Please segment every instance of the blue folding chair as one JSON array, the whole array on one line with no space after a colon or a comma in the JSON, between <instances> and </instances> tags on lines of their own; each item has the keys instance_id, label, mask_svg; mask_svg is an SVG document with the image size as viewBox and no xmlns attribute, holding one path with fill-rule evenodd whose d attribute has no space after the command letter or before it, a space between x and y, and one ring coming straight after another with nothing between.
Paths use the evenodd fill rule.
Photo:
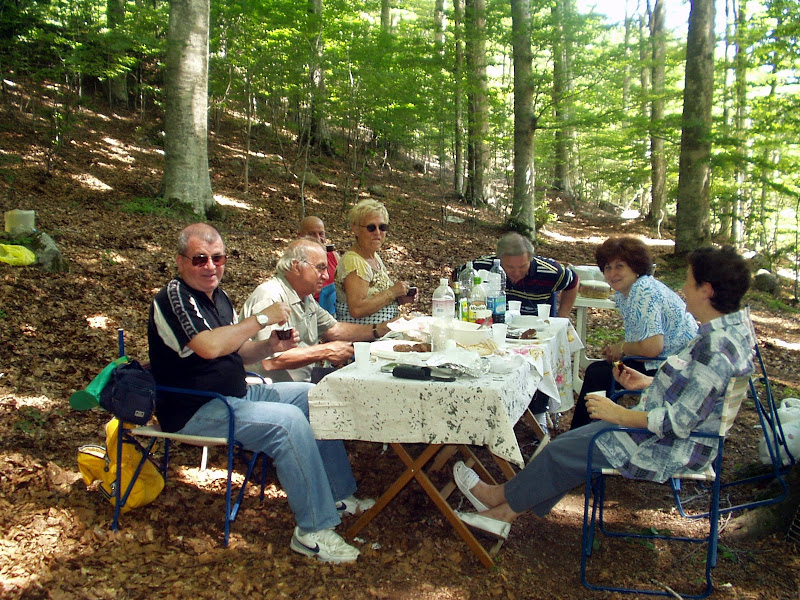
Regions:
<instances>
[{"instance_id":1,"label":"blue folding chair","mask_svg":"<svg viewBox=\"0 0 800 600\"><path fill-rule=\"evenodd\" d=\"M260 500L263 501L267 475L267 456L255 451L247 462L245 478L234 502L232 496L232 477L234 469L235 449L242 455L244 450L241 443L234 439L235 423L235 413L223 395L213 392L165 386L157 386L157 392L164 392L214 398L224 403L228 411L228 435L224 437L195 436L164 432L157 424L138 427L130 427L124 423L120 423L117 452L117 477L114 488L115 506L111 529L116 532L119 528L119 517L137 478L146 461L152 460L161 471L166 482L169 463L170 441L176 441L206 448L212 446L227 446L227 471L223 546L228 547L231 523L235 520L245 493L247 484L260 457L262 460L260 482ZM129 443L138 447L142 456L126 489L122 489L122 443ZM152 454L158 438L164 441L163 459L160 464L153 460ZM124 357L124 332L119 328L118 333L119 354ZM136 437L150 437L149 441L143 445Z\"/></svg>"},{"instance_id":2,"label":"blue folding chair","mask_svg":"<svg viewBox=\"0 0 800 600\"><path fill-rule=\"evenodd\" d=\"M726 390L719 432L713 433L694 433L689 436L716 440L717 453L713 463L702 473L675 473L671 479L699 479L709 483L712 491L706 516L709 522L708 533L700 537L672 535L652 529L647 533L620 531L607 528L604 519L604 509L606 477L621 474L615 469L597 469L592 466L596 440L602 436L617 431L646 435L653 435L649 430L623 427L608 427L599 432L592 438L587 461L581 552L581 581L588 589L652 595L675 596L674 592L664 589L623 587L609 584L592 583L587 579L588 561L595 548L596 541L595 533L598 528L605 536L644 539L656 539L674 542L707 545L705 568L705 588L696 594L684 593L680 597L691 598L706 598L713 589L711 570L716 566L719 529L720 497L723 453L726 436L747 393L749 377L732 378ZM641 480L626 478L630 483Z\"/></svg>"}]
</instances>

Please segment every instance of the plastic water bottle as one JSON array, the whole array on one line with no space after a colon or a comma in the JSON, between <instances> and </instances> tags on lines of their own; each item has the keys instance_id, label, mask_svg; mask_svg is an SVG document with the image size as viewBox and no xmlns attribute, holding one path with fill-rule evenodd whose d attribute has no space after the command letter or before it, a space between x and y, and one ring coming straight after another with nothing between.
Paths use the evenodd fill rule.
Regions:
<instances>
[{"instance_id":1,"label":"plastic water bottle","mask_svg":"<svg viewBox=\"0 0 800 600\"><path fill-rule=\"evenodd\" d=\"M437 287L433 294L432 305L432 312L434 319L431 329L432 352L443 352L447 346L447 341L450 337L449 332L452 326L452 322L455 316L455 295L453 290L449 286L449 282L447 278L441 278L439 287Z\"/></svg>"},{"instance_id":2,"label":"plastic water bottle","mask_svg":"<svg viewBox=\"0 0 800 600\"><path fill-rule=\"evenodd\" d=\"M468 307L470 295L476 273L473 267L473 261L468 261L462 270L459 275L459 281L461 289L461 298L459 299L461 307L465 304L467 305L467 309L463 315L461 316L462 320L468 320ZM461 299L467 300L463 303Z\"/></svg>"},{"instance_id":3,"label":"plastic water bottle","mask_svg":"<svg viewBox=\"0 0 800 600\"><path fill-rule=\"evenodd\" d=\"M432 312L434 319L444 319L449 321L455 318L455 295L453 290L449 285L449 280L446 278L441 278L439 287L437 287L433 294L432 305Z\"/></svg>"},{"instance_id":4,"label":"plastic water bottle","mask_svg":"<svg viewBox=\"0 0 800 600\"><path fill-rule=\"evenodd\" d=\"M492 314L493 323L504 323L506 315L506 285L507 281L506 274L500 263L500 259L494 259L490 273L498 275L497 291L493 305Z\"/></svg>"},{"instance_id":5,"label":"plastic water bottle","mask_svg":"<svg viewBox=\"0 0 800 600\"><path fill-rule=\"evenodd\" d=\"M469 320L472 322L482 321L486 318L487 308L487 294L486 289L481 282L481 278L476 276L473 281L473 285L469 297Z\"/></svg>"}]
</instances>

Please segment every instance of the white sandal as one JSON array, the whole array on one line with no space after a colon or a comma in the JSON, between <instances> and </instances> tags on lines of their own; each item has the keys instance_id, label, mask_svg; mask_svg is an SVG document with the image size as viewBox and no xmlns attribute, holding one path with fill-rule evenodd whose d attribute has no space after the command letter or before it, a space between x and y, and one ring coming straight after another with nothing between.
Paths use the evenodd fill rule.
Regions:
<instances>
[{"instance_id":1,"label":"white sandal","mask_svg":"<svg viewBox=\"0 0 800 600\"><path fill-rule=\"evenodd\" d=\"M459 461L454 465L453 472L453 476L456 484L459 489L477 511L482 513L490 509L472 494L470 490L477 485L480 479L475 471L466 466L463 461Z\"/></svg>"}]
</instances>

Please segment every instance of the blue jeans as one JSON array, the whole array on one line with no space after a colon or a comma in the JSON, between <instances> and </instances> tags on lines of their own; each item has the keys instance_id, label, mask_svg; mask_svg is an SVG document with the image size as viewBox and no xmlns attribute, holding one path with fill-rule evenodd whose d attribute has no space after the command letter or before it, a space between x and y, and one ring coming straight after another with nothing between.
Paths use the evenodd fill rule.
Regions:
<instances>
[{"instance_id":1,"label":"blue jeans","mask_svg":"<svg viewBox=\"0 0 800 600\"><path fill-rule=\"evenodd\" d=\"M299 527L307 531L316 531L336 527L341 521L334 503L355 493L356 485L344 445L340 440L315 440L308 419L308 390L314 386L306 383L251 384L244 398L227 397L235 415L235 438L246 450L262 452L271 458ZM178 433L183 434L228 437L228 410L220 400L214 399L202 406Z\"/></svg>"}]
</instances>

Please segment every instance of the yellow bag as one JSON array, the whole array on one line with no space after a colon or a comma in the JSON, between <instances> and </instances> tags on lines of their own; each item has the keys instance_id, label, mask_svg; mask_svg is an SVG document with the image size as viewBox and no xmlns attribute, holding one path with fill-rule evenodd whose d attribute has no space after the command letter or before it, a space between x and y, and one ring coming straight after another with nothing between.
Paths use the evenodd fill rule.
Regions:
<instances>
[{"instance_id":1,"label":"yellow bag","mask_svg":"<svg viewBox=\"0 0 800 600\"><path fill-rule=\"evenodd\" d=\"M87 445L79 447L77 458L78 466L85 483L89 485L100 479L99 491L115 506L114 487L116 483L116 458L119 422L116 418L106 424L106 447L95 445ZM146 505L156 499L163 489L165 481L161 472L151 460L146 460L121 511L126 512L133 508ZM121 484L121 494L124 495L143 453L135 444L123 443L121 467L122 471Z\"/></svg>"},{"instance_id":2,"label":"yellow bag","mask_svg":"<svg viewBox=\"0 0 800 600\"><path fill-rule=\"evenodd\" d=\"M0 261L1 261L14 266L26 266L36 262L36 257L34 253L26 247L19 245L14 245L0 244Z\"/></svg>"}]
</instances>

